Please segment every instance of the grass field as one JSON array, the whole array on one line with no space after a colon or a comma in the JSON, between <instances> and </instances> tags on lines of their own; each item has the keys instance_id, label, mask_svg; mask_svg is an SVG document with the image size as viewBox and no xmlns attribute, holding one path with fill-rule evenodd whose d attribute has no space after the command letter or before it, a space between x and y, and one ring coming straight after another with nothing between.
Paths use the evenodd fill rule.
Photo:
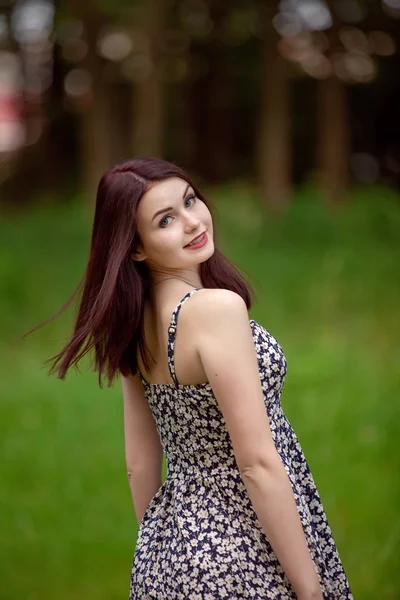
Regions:
<instances>
[{"instance_id":1,"label":"grass field","mask_svg":"<svg viewBox=\"0 0 400 600\"><path fill-rule=\"evenodd\" d=\"M284 409L302 444L317 483L356 600L395 600L400 598L400 574L397 563L400 550L400 341L400 198L382 189L354 191L351 205L335 213L318 204L311 189L298 192L292 209L281 219L262 212L249 188L238 185L212 191L216 201L221 248L250 274L259 298L250 315L262 323L282 343L289 365L283 397ZM97 375L90 371L87 360L79 372L71 372L64 382L48 376L41 364L64 344L73 319L73 309L10 349L9 342L58 310L78 283L86 261L92 215L79 201L63 206L39 205L24 213L0 216L0 326L1 334L0 421L1 466L0 477L0 600L120 600L128 597L129 576L137 529L125 473L121 393L118 381L113 388L97 388Z\"/></svg>"}]
</instances>

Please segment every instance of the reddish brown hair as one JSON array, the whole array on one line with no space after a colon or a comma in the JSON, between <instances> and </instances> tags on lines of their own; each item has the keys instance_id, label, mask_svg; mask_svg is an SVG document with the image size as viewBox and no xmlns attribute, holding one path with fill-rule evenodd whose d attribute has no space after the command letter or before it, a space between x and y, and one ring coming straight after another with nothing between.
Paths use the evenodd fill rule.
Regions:
<instances>
[{"instance_id":1,"label":"reddish brown hair","mask_svg":"<svg viewBox=\"0 0 400 600\"><path fill-rule=\"evenodd\" d=\"M146 368L148 368L147 353L143 329L143 311L149 288L149 272L144 262L133 261L131 255L139 240L136 217L137 210L140 200L152 184L173 177L182 178L192 186L197 196L209 207L208 203L184 171L172 163L157 158L135 158L115 165L102 176L98 188L88 264L81 282L65 305L52 317L31 330L26 335L55 318L64 311L82 290L82 295L71 339L59 353L46 361L46 365L51 363L50 374L57 373L57 378L64 379L69 368L76 365L94 347L94 369L99 375L99 384L102 388L102 376L107 377L109 388L119 371L124 375L137 373L137 350L138 344ZM200 277L204 287L229 289L239 294L250 309L254 295L253 289L233 264L216 247L213 255L200 265Z\"/></svg>"}]
</instances>

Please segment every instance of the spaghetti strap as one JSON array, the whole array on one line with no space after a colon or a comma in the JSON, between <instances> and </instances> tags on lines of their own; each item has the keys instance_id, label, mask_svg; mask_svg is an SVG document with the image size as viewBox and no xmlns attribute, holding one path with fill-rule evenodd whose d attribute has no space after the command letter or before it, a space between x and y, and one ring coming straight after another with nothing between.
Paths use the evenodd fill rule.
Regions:
<instances>
[{"instance_id":1,"label":"spaghetti strap","mask_svg":"<svg viewBox=\"0 0 400 600\"><path fill-rule=\"evenodd\" d=\"M139 378L146 389L147 385L148 387L148 383L147 381L144 377L139 369L138 369L137 373Z\"/></svg>"},{"instance_id":2,"label":"spaghetti strap","mask_svg":"<svg viewBox=\"0 0 400 600\"><path fill-rule=\"evenodd\" d=\"M170 325L168 331L168 365L171 377L176 386L180 385L175 374L174 351L175 343L177 324L178 316L182 306L193 294L201 288L195 288L187 293L178 304L174 310L172 314Z\"/></svg>"}]
</instances>

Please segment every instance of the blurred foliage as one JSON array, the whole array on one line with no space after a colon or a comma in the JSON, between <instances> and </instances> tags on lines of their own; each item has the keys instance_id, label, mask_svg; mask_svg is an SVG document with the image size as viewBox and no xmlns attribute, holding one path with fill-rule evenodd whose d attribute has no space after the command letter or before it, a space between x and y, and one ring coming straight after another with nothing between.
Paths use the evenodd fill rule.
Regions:
<instances>
[{"instance_id":1,"label":"blurred foliage","mask_svg":"<svg viewBox=\"0 0 400 600\"><path fill-rule=\"evenodd\" d=\"M365 600L396 600L400 594L397 558L400 550L399 477L400 312L399 244L400 206L396 195L382 188L354 190L351 203L333 218L332 210L322 206L313 188L300 189L283 219L262 211L255 193L238 181L223 187L208 190L208 197L214 199L222 249L249 272L258 292L258 301L250 313L282 343L289 365L283 397L283 406L300 440L319 488L355 597ZM71 372L64 383L48 376L40 366L65 343L74 316L72 310L10 349L10 341L60 308L80 278L87 255L92 214L79 197L70 206L41 204L15 216L3 216L0 226L1 377L0 434L2 459L0 478L0 576L4 600L24 597L28 600L107 600L127 597L136 530L124 463L122 400L119 384L100 391L86 360L79 373Z\"/></svg>"},{"instance_id":2,"label":"blurred foliage","mask_svg":"<svg viewBox=\"0 0 400 600\"><path fill-rule=\"evenodd\" d=\"M8 2L0 11L12 23L12 9L18 8L21 29L18 42L10 36L0 40L0 76L10 80L3 100L0 93L0 183L2 200L10 204L30 202L32 191L50 190L54 194L61 183L74 181L76 190L84 188L86 200L93 201L97 180L109 165L132 155L160 155L176 162L210 182L220 182L239 175L258 182L260 195L267 205L283 205L289 200L291 185L306 181L311 171L321 175L327 199L333 203L345 199L349 183L381 181L399 188L400 124L398 113L400 11L382 0L315 0L260 2L197 0L103 0L56 2L54 20L42 17L53 1L30 5L38 30L26 26L30 0L25 3ZM14 144L24 145L14 152L3 151Z\"/></svg>"}]
</instances>

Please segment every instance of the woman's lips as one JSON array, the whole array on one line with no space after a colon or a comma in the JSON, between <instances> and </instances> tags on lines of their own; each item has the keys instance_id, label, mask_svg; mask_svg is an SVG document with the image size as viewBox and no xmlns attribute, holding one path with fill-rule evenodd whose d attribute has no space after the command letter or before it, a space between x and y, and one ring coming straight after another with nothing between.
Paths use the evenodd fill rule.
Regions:
<instances>
[{"instance_id":1,"label":"woman's lips","mask_svg":"<svg viewBox=\"0 0 400 600\"><path fill-rule=\"evenodd\" d=\"M198 241L195 243L191 245L186 245L185 248L191 249L195 249L199 248L203 246L207 243L208 239L207 233L206 232L202 232L204 233L199 236L198 237Z\"/></svg>"}]
</instances>

